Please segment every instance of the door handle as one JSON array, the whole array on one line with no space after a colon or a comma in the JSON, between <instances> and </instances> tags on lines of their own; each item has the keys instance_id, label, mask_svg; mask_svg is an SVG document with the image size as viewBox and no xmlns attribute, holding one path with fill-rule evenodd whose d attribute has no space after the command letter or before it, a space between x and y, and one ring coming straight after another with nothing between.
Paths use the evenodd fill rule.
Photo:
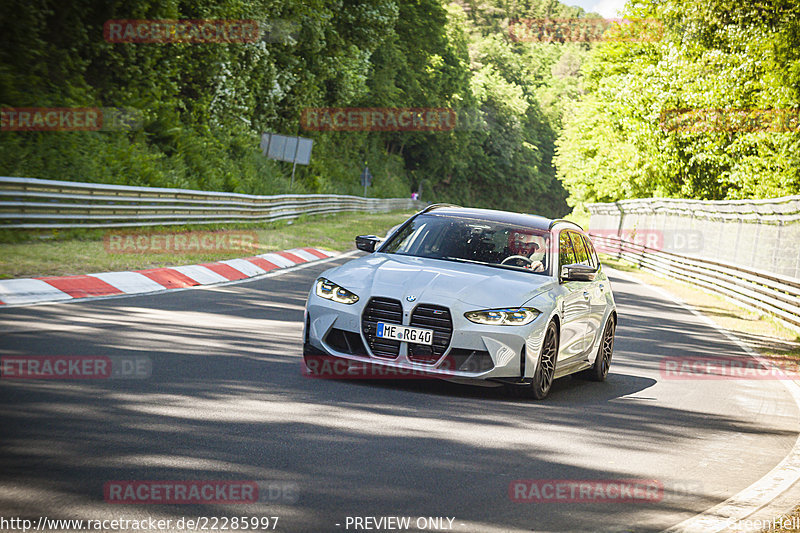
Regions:
<instances>
[{"instance_id":1,"label":"door handle","mask_svg":"<svg viewBox=\"0 0 800 533\"><path fill-rule=\"evenodd\" d=\"M590 293L588 291L584 291L583 294L584 298L587 300L591 299L590 298Z\"/></svg>"}]
</instances>

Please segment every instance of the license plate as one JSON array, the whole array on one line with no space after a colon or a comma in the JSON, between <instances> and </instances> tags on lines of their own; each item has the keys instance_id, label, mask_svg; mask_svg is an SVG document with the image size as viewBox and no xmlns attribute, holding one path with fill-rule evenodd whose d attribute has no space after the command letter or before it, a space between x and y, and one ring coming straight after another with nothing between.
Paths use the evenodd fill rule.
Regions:
<instances>
[{"instance_id":1,"label":"license plate","mask_svg":"<svg viewBox=\"0 0 800 533\"><path fill-rule=\"evenodd\" d=\"M409 327L392 324L387 324L379 322L377 325L377 337L413 343L431 345L433 340L433 330Z\"/></svg>"}]
</instances>

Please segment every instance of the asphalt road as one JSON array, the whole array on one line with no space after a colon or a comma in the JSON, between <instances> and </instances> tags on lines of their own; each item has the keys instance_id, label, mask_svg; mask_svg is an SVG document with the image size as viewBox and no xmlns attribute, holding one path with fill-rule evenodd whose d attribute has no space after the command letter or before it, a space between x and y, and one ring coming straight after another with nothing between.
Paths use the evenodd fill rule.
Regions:
<instances>
[{"instance_id":1,"label":"asphalt road","mask_svg":"<svg viewBox=\"0 0 800 533\"><path fill-rule=\"evenodd\" d=\"M95 519L236 516L280 516L277 530L291 532L355 531L347 516L450 517L454 531L659 531L707 509L752 484L782 460L797 439L798 408L784 387L775 381L669 380L660 375L659 362L667 356L741 355L741 349L687 311L639 284L611 277L620 314L615 357L607 383L598 384L570 378L558 380L546 402L515 400L495 390L431 381L334 381L305 378L301 372L301 337L303 308L308 287L329 262L242 284L135 297L5 309L0 311L0 355L70 355L147 356L152 363L152 375L147 379L53 380L0 380L0 517ZM261 503L230 505L109 504L104 501L103 485L113 480L260 480L294 491ZM665 489L660 501L601 503L519 503L509 499L509 483L516 480L655 480Z\"/></svg>"}]
</instances>

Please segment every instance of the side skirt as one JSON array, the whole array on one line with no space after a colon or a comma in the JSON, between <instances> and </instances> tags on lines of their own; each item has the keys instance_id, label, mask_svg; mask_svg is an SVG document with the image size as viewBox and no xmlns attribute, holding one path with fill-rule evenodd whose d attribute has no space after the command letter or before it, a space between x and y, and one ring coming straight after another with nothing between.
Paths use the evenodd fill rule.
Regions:
<instances>
[{"instance_id":1,"label":"side skirt","mask_svg":"<svg viewBox=\"0 0 800 533\"><path fill-rule=\"evenodd\" d=\"M564 362L556 367L554 374L554 380L568 375L573 374L592 367L592 363L585 359L580 359L576 360L572 359Z\"/></svg>"}]
</instances>

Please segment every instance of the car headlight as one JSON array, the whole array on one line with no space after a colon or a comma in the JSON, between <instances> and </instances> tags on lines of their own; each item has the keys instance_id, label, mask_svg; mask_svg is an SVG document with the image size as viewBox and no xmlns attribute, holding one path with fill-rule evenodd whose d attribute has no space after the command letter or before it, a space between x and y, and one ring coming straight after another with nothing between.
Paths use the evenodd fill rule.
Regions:
<instances>
[{"instance_id":1,"label":"car headlight","mask_svg":"<svg viewBox=\"0 0 800 533\"><path fill-rule=\"evenodd\" d=\"M472 322L485 325L526 325L533 321L540 313L537 309L531 308L510 308L508 309L493 309L478 311L472 311L464 314L465 318Z\"/></svg>"},{"instance_id":2,"label":"car headlight","mask_svg":"<svg viewBox=\"0 0 800 533\"><path fill-rule=\"evenodd\" d=\"M324 278L319 278L316 283L315 292L317 296L336 302L346 304L353 304L360 300L358 296L350 291Z\"/></svg>"}]
</instances>

